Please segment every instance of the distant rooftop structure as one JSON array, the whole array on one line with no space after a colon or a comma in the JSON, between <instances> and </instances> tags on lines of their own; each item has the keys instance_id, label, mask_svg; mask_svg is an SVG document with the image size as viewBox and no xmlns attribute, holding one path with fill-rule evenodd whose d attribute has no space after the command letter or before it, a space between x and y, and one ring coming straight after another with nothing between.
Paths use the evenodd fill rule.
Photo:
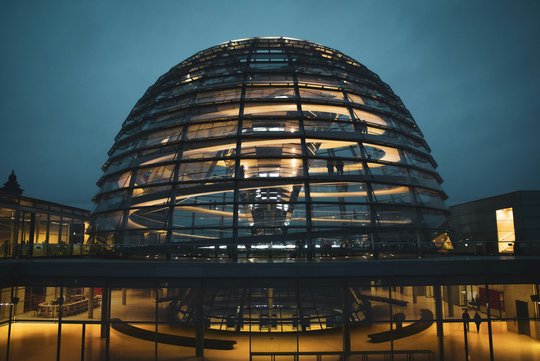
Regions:
<instances>
[{"instance_id":1,"label":"distant rooftop structure","mask_svg":"<svg viewBox=\"0 0 540 361\"><path fill-rule=\"evenodd\" d=\"M68 256L82 255L82 245L88 237L85 232L90 214L88 210L78 208L22 195L23 191L18 182L13 169L7 180L0 189L0 258L33 257Z\"/></svg>"},{"instance_id":2,"label":"distant rooftop structure","mask_svg":"<svg viewBox=\"0 0 540 361\"><path fill-rule=\"evenodd\" d=\"M4 185L0 190L1 191L7 193L13 194L18 196L23 194L23 190L17 181L17 178L14 172L14 170L12 170L12 171L8 178L8 181L4 183Z\"/></svg>"}]
</instances>

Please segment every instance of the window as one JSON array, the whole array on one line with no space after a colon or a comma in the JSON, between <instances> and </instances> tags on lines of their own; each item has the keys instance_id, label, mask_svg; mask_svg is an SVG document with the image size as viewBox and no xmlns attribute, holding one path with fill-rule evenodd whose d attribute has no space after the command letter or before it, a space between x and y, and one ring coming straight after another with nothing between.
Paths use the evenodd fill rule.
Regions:
<instances>
[{"instance_id":1,"label":"window","mask_svg":"<svg viewBox=\"0 0 540 361\"><path fill-rule=\"evenodd\" d=\"M498 249L499 253L514 253L515 232L514 225L513 208L505 208L503 209L496 210L496 215L498 238Z\"/></svg>"}]
</instances>

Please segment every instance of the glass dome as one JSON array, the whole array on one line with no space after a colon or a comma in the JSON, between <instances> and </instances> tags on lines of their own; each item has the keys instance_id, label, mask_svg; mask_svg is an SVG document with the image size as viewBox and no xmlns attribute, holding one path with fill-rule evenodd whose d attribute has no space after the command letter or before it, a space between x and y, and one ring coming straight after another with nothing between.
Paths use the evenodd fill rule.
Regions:
<instances>
[{"instance_id":1,"label":"glass dome","mask_svg":"<svg viewBox=\"0 0 540 361\"><path fill-rule=\"evenodd\" d=\"M210 256L222 253L232 258L284 254L294 257L308 257L346 250L350 252L408 251L449 247L444 238L447 219L446 196L440 186L442 180L435 170L436 164L418 126L399 98L378 76L359 63L336 50L314 43L288 38L251 38L224 43L200 52L172 68L152 85L137 103L123 124L103 168L104 173L98 183L92 231L95 242L133 248L162 245L168 255Z\"/></svg>"}]
</instances>

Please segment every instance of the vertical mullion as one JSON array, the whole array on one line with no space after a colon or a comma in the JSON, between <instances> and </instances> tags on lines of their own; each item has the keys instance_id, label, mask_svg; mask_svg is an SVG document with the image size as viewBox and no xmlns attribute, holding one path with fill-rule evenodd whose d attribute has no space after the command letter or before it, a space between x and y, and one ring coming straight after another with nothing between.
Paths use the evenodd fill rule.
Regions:
<instances>
[{"instance_id":1,"label":"vertical mullion","mask_svg":"<svg viewBox=\"0 0 540 361\"><path fill-rule=\"evenodd\" d=\"M34 212L29 212L30 214L30 225L29 229L28 246L28 255L29 257L33 257L34 244L35 238L35 218L36 213ZM69 234L68 232L68 236L69 238Z\"/></svg>"},{"instance_id":2,"label":"vertical mullion","mask_svg":"<svg viewBox=\"0 0 540 361\"><path fill-rule=\"evenodd\" d=\"M105 361L110 361L110 330L111 300L111 287L103 288L103 294L106 298L106 305L102 298L102 314L101 325L102 329L101 333L101 337L105 336Z\"/></svg>"},{"instance_id":3,"label":"vertical mullion","mask_svg":"<svg viewBox=\"0 0 540 361\"><path fill-rule=\"evenodd\" d=\"M17 242L20 246L20 256L23 256L25 251L24 247L24 243L25 223L25 211L23 210L19 210L18 215L19 213L19 217L17 221L18 222L20 222L20 226L18 227ZM22 215L22 222L20 219L21 213Z\"/></svg>"},{"instance_id":4,"label":"vertical mullion","mask_svg":"<svg viewBox=\"0 0 540 361\"><path fill-rule=\"evenodd\" d=\"M56 361L60 361L61 349L62 324L63 310L64 298L63 293L64 295L64 287L60 287L60 292L58 318L57 342L57 348ZM62 225L60 221L60 229Z\"/></svg>"},{"instance_id":5,"label":"vertical mullion","mask_svg":"<svg viewBox=\"0 0 540 361\"><path fill-rule=\"evenodd\" d=\"M412 199L412 204L414 207L417 219L416 220L416 225L422 225L424 229L426 225L424 218L422 210L424 205L417 191L417 188L412 186L408 186L410 195ZM423 244L426 243L426 248L428 247L427 243L428 241L428 237L425 237L425 232L421 232L417 226L416 231L416 251L417 257L421 256L423 249ZM408 174L410 172L407 168Z\"/></svg>"},{"instance_id":6,"label":"vertical mullion","mask_svg":"<svg viewBox=\"0 0 540 361\"><path fill-rule=\"evenodd\" d=\"M11 240L11 257L15 258L16 257L22 255L22 253L20 252L18 236L21 223L20 222L20 198L17 198L17 205L16 205L14 210L13 210L15 218L14 220L12 237Z\"/></svg>"},{"instance_id":7,"label":"vertical mullion","mask_svg":"<svg viewBox=\"0 0 540 361\"><path fill-rule=\"evenodd\" d=\"M82 325L81 338L81 361L84 361L85 357L85 346L86 328L86 323L83 323ZM93 299L89 301L93 303Z\"/></svg>"},{"instance_id":8,"label":"vertical mullion","mask_svg":"<svg viewBox=\"0 0 540 361\"><path fill-rule=\"evenodd\" d=\"M342 313L343 317L342 321L343 323L342 331L343 345L343 360L348 361L350 357L351 353L351 339L350 335L351 329L350 325L351 305L351 297L347 279L345 279L342 286L343 288L343 309Z\"/></svg>"},{"instance_id":9,"label":"vertical mullion","mask_svg":"<svg viewBox=\"0 0 540 361\"><path fill-rule=\"evenodd\" d=\"M154 334L154 361L158 361L158 317L159 311L158 307L159 299L159 289L156 285L155 291L154 304L155 302L154 317L154 327L155 325Z\"/></svg>"},{"instance_id":10,"label":"vertical mullion","mask_svg":"<svg viewBox=\"0 0 540 361\"><path fill-rule=\"evenodd\" d=\"M6 361L9 361L10 351L11 334L13 319L14 314L13 316L14 294L15 296L14 289L15 289L12 285L11 290L11 292L9 304L9 319L7 336L6 355Z\"/></svg>"},{"instance_id":11,"label":"vertical mullion","mask_svg":"<svg viewBox=\"0 0 540 361\"><path fill-rule=\"evenodd\" d=\"M394 322L393 321L393 313L392 292L392 287L391 283L388 287L388 295L390 302L389 301L390 328L390 360L394 361L394 333L393 326Z\"/></svg>"},{"instance_id":12,"label":"vertical mullion","mask_svg":"<svg viewBox=\"0 0 540 361\"><path fill-rule=\"evenodd\" d=\"M444 361L444 343L443 338L444 334L443 319L442 300L441 293L441 284L434 284L435 311L436 315L435 315L437 335L438 340L439 352L439 360Z\"/></svg>"},{"instance_id":13,"label":"vertical mullion","mask_svg":"<svg viewBox=\"0 0 540 361\"><path fill-rule=\"evenodd\" d=\"M228 244L227 247L231 260L235 262L238 261L238 218L240 197L239 194L239 185L240 183L239 176L241 157L240 158L241 150L243 120L244 106L246 89L247 85L246 84L247 74L249 70L249 66L256 43L253 43L249 51L243 71L241 94L239 104L239 112L237 125L236 142L235 154L234 181L233 210L233 231L232 244Z\"/></svg>"},{"instance_id":14,"label":"vertical mullion","mask_svg":"<svg viewBox=\"0 0 540 361\"><path fill-rule=\"evenodd\" d=\"M119 244L124 246L125 237L125 233L127 228L129 215L131 207L128 207L122 211L122 225L120 229L118 240L113 246L117 246ZM135 179L137 174L140 170L140 168L130 169L131 174L129 183L128 188L126 191L126 204L132 205L133 188L135 184ZM116 231L118 232L118 228Z\"/></svg>"},{"instance_id":15,"label":"vertical mullion","mask_svg":"<svg viewBox=\"0 0 540 361\"><path fill-rule=\"evenodd\" d=\"M371 245L374 256L374 258L378 258L378 251L377 249L380 243L378 230L379 228L379 219L377 214L376 199L372 184L373 178L369 168L367 160L368 158L364 145L363 138L357 142L361 153L361 161L366 181L366 192L369 204L371 235ZM350 102L347 89L344 86L341 88L347 101L347 107L355 130L361 134L365 134L364 129L367 129L367 125L360 124L362 120L357 119Z\"/></svg>"},{"instance_id":16,"label":"vertical mullion","mask_svg":"<svg viewBox=\"0 0 540 361\"><path fill-rule=\"evenodd\" d=\"M412 200L412 204L414 207L415 213L417 218L415 222L417 226L416 231L416 239L417 237L416 246L416 250L417 256L420 256L422 252L422 244L428 241L429 237L426 237L426 225L422 210L424 206L417 192L417 188L409 185L410 193ZM410 165L415 166L411 161L411 164L404 167L401 165L397 165L400 167L405 169L409 178L413 178L411 172ZM406 154L401 148L397 147L399 154L401 159L408 160L409 158ZM418 224L425 231L421 232L418 228Z\"/></svg>"},{"instance_id":17,"label":"vertical mullion","mask_svg":"<svg viewBox=\"0 0 540 361\"><path fill-rule=\"evenodd\" d=\"M299 116L298 118L302 152L301 151L304 178L304 193L306 221L307 251L306 253L308 260L312 260L314 256L314 246L312 232L313 228L310 186L310 181L308 162L308 154L306 140L304 122L304 115L302 109L302 104L299 89L298 80L295 67L295 64L292 59L290 51L282 44L282 45L288 58L289 69L292 73L294 86L295 99ZM296 256L298 257L304 252L298 250L299 255Z\"/></svg>"},{"instance_id":18,"label":"vertical mullion","mask_svg":"<svg viewBox=\"0 0 540 361\"><path fill-rule=\"evenodd\" d=\"M45 247L45 255L46 257L50 255L49 244L50 225L51 220L50 219L50 215L51 214L47 213L46 217L46 228ZM83 232L83 240L84 238L84 230Z\"/></svg>"},{"instance_id":19,"label":"vertical mullion","mask_svg":"<svg viewBox=\"0 0 540 361\"><path fill-rule=\"evenodd\" d=\"M488 326L488 337L489 345L490 357L490 361L494 361L494 350L493 346L492 327L491 308L490 299L489 285L485 284L486 293L487 297L487 307L486 307Z\"/></svg>"},{"instance_id":20,"label":"vertical mullion","mask_svg":"<svg viewBox=\"0 0 540 361\"><path fill-rule=\"evenodd\" d=\"M252 341L253 343L252 334L252 325L253 321L252 310L252 289L253 291L252 279L248 279L248 311L249 327L248 331L249 335L249 359L252 360Z\"/></svg>"},{"instance_id":21,"label":"vertical mullion","mask_svg":"<svg viewBox=\"0 0 540 361\"><path fill-rule=\"evenodd\" d=\"M189 127L187 121L182 128L182 133L179 138L179 143L176 150L175 169L174 167L173 178L171 183L171 187L169 201L170 201L169 208L169 212L167 221L167 225L166 244L170 245L172 242L172 237L175 207L176 201L176 193L177 187L179 180L179 170L181 163L183 159L183 151L184 145ZM168 256L170 256L170 252L169 250Z\"/></svg>"},{"instance_id":22,"label":"vertical mullion","mask_svg":"<svg viewBox=\"0 0 540 361\"><path fill-rule=\"evenodd\" d=\"M62 238L63 224L63 216L61 213L60 217L58 229L58 235L57 244L60 245L61 245ZM60 250L62 249L61 247Z\"/></svg>"},{"instance_id":23,"label":"vertical mullion","mask_svg":"<svg viewBox=\"0 0 540 361\"><path fill-rule=\"evenodd\" d=\"M300 279L298 277L296 283L295 281L294 290L296 298L296 330L295 335L296 333L296 356L295 360L298 360L298 354L300 351L300 336L302 320L301 305L300 283Z\"/></svg>"}]
</instances>

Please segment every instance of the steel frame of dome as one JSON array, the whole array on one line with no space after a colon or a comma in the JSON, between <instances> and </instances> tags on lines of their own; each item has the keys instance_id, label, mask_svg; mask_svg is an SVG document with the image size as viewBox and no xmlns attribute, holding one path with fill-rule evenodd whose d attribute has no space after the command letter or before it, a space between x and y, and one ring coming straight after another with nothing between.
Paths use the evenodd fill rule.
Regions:
<instances>
[{"instance_id":1,"label":"steel frame of dome","mask_svg":"<svg viewBox=\"0 0 540 361\"><path fill-rule=\"evenodd\" d=\"M399 98L377 75L351 58L335 50L315 43L282 37L278 38L253 38L227 42L200 52L172 68L147 90L126 119L103 167L104 174L98 182L100 189L94 200L97 205L93 214L92 231L94 242L127 246L156 245L179 245L193 251L225 249L233 257L280 249L311 258L316 251L334 247L360 251L437 249L437 236L446 232L448 211L444 203L446 195L440 186L442 180L435 170L436 164L418 126Z\"/></svg>"}]
</instances>

